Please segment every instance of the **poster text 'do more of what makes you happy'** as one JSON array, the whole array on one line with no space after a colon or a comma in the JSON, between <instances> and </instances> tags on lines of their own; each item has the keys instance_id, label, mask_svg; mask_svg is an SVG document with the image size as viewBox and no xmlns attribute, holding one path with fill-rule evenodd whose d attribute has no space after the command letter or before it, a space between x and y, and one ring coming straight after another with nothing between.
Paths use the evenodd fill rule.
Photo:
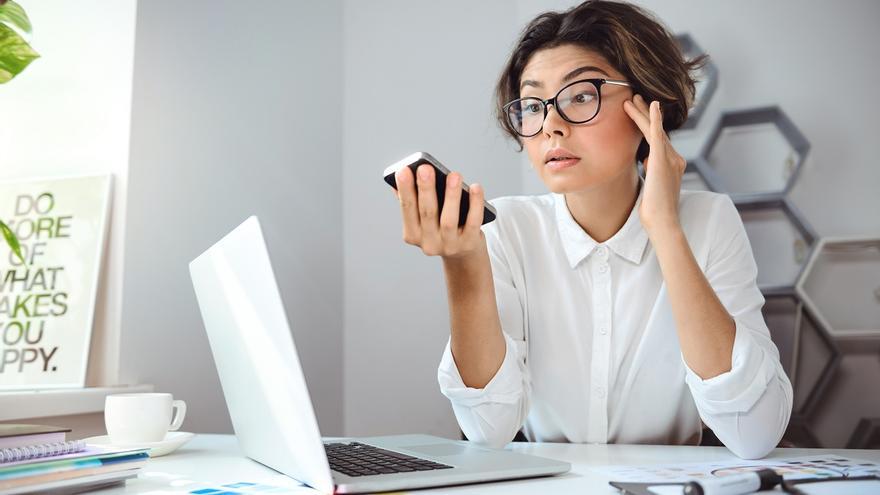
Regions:
<instances>
[{"instance_id":1,"label":"poster text 'do more of what makes you happy'","mask_svg":"<svg viewBox=\"0 0 880 495\"><path fill-rule=\"evenodd\" d=\"M47 319L63 316L67 311L67 293L58 286L58 274L64 270L63 266L39 266L40 258L45 255L48 242L53 239L69 238L71 234L72 215L54 216L55 204L54 196L48 192L44 192L35 197L29 194L21 194L15 198L14 215L7 224L19 240L26 266L10 249L7 262L11 266L4 271L0 270L0 330L4 346L0 361L0 373L6 372L8 367L17 367L18 372L23 372L25 366L41 366L43 372L50 371L50 362L59 347L41 347ZM57 366L51 366L51 371L57 371Z\"/></svg>"},{"instance_id":2,"label":"poster text 'do more of what makes you happy'","mask_svg":"<svg viewBox=\"0 0 880 495\"><path fill-rule=\"evenodd\" d=\"M27 389L67 387L80 387L84 385L102 251L105 238L111 176L98 176L0 183L0 216L20 240L23 263L9 248L0 261L0 389Z\"/></svg>"}]
</instances>

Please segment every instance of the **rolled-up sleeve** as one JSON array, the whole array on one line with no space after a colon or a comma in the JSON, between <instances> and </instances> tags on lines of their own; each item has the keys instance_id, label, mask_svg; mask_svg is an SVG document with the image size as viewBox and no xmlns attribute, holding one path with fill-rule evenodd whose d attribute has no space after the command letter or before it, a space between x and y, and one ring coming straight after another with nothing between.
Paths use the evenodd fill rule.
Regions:
<instances>
[{"instance_id":1,"label":"rolled-up sleeve","mask_svg":"<svg viewBox=\"0 0 880 495\"><path fill-rule=\"evenodd\" d=\"M736 329L730 371L706 380L701 379L685 362L686 380L702 420L735 455L749 459L764 457L776 446L784 433L790 418L793 400L792 388L780 362L778 350L772 340L761 310L765 300L757 285L757 268L741 218L729 197L721 196L714 215L716 230L705 273L707 278L723 305L734 320Z\"/></svg>"},{"instance_id":2,"label":"rolled-up sleeve","mask_svg":"<svg viewBox=\"0 0 880 495\"><path fill-rule=\"evenodd\" d=\"M448 342L443 353L438 370L438 380L441 391L450 401L459 426L469 440L493 447L501 447L512 440L524 422L529 408L530 382L526 359L527 353L522 302L513 281L508 260L498 232L497 221L483 227L491 261L497 305L506 346L505 356L500 367L492 379L481 389L467 387L461 378Z\"/></svg>"}]
</instances>

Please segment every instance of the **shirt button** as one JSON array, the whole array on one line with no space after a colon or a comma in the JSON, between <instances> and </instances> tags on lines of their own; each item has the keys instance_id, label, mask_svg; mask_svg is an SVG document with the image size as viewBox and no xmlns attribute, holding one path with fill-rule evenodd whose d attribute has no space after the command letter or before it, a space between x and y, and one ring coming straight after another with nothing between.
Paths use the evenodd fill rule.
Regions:
<instances>
[{"instance_id":1,"label":"shirt button","mask_svg":"<svg viewBox=\"0 0 880 495\"><path fill-rule=\"evenodd\" d=\"M595 392L597 397L602 398L606 397L605 396L605 391L603 387L596 387Z\"/></svg>"},{"instance_id":2,"label":"shirt button","mask_svg":"<svg viewBox=\"0 0 880 495\"><path fill-rule=\"evenodd\" d=\"M603 264L599 265L598 269L600 273L606 273L608 270L608 265L606 264Z\"/></svg>"},{"instance_id":3,"label":"shirt button","mask_svg":"<svg viewBox=\"0 0 880 495\"><path fill-rule=\"evenodd\" d=\"M606 335L607 333L607 328L603 327L601 327L600 330L600 334L602 335Z\"/></svg>"},{"instance_id":4,"label":"shirt button","mask_svg":"<svg viewBox=\"0 0 880 495\"><path fill-rule=\"evenodd\" d=\"M599 246L597 250L597 254L601 257L605 257L607 253L606 248L603 246Z\"/></svg>"}]
</instances>

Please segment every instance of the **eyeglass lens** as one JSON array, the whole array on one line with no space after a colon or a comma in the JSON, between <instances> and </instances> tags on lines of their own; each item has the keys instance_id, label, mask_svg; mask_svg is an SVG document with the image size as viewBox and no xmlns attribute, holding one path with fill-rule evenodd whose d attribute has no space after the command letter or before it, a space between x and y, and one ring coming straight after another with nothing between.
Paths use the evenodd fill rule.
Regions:
<instances>
[{"instance_id":1,"label":"eyeglass lens","mask_svg":"<svg viewBox=\"0 0 880 495\"><path fill-rule=\"evenodd\" d=\"M598 113L600 96L597 87L591 82L579 82L563 89L556 97L556 111L566 120L573 123L583 123L592 119ZM516 101L508 107L508 117L513 128L522 136L529 137L537 134L542 128L545 118L545 106L542 100L538 98L523 98Z\"/></svg>"}]
</instances>

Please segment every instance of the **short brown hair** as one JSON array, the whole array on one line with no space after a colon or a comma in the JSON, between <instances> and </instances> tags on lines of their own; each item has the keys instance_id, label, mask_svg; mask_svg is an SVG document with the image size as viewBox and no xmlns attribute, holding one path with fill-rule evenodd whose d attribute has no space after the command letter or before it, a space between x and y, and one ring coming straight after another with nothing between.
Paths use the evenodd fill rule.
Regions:
<instances>
[{"instance_id":1,"label":"short brown hair","mask_svg":"<svg viewBox=\"0 0 880 495\"><path fill-rule=\"evenodd\" d=\"M522 141L511 126L503 109L505 104L519 97L521 75L531 56L539 50L569 44L581 46L595 51L601 55L630 82L634 93L641 94L647 102L658 100L661 105L664 129L668 132L679 128L686 120L695 96L695 80L690 73L699 69L708 61L705 54L690 61L686 60L672 34L651 14L637 6L628 3L604 0L589 0L564 12L546 12L539 15L528 24L519 39L499 79L496 89L496 116L503 130L517 141L522 151ZM636 159L641 162L648 156L648 143L643 137L636 154Z\"/></svg>"}]
</instances>

